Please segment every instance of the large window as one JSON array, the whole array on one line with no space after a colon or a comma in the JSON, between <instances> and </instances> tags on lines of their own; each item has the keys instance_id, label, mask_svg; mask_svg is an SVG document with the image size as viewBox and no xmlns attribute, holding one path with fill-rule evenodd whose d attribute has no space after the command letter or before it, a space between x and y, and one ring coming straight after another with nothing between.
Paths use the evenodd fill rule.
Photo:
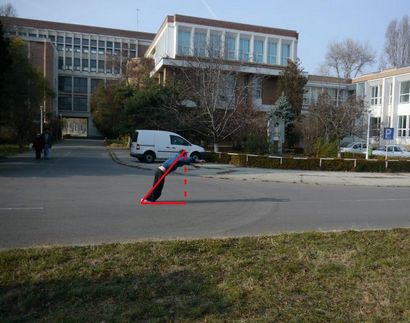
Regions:
<instances>
[{"instance_id":1,"label":"large window","mask_svg":"<svg viewBox=\"0 0 410 323\"><path fill-rule=\"evenodd\" d=\"M261 99L262 97L262 79L258 77L257 76L254 80L253 87L254 85L253 95L255 99Z\"/></svg>"},{"instance_id":2,"label":"large window","mask_svg":"<svg viewBox=\"0 0 410 323\"><path fill-rule=\"evenodd\" d=\"M269 42L268 45L268 64L277 64L277 43L275 42Z\"/></svg>"},{"instance_id":3,"label":"large window","mask_svg":"<svg viewBox=\"0 0 410 323\"><path fill-rule=\"evenodd\" d=\"M381 118L379 117L371 117L370 120L370 136L373 137L379 137L380 135L381 122Z\"/></svg>"},{"instance_id":4,"label":"large window","mask_svg":"<svg viewBox=\"0 0 410 323\"><path fill-rule=\"evenodd\" d=\"M247 38L240 38L240 46L239 59L242 61L249 61L250 55L250 40Z\"/></svg>"},{"instance_id":5,"label":"large window","mask_svg":"<svg viewBox=\"0 0 410 323\"><path fill-rule=\"evenodd\" d=\"M262 63L263 61L263 47L264 43L263 40L254 40L254 58L253 56L254 62L258 63Z\"/></svg>"},{"instance_id":6,"label":"large window","mask_svg":"<svg viewBox=\"0 0 410 323\"><path fill-rule=\"evenodd\" d=\"M58 79L58 90L63 92L67 92L71 93L72 91L72 77L59 76Z\"/></svg>"},{"instance_id":7,"label":"large window","mask_svg":"<svg viewBox=\"0 0 410 323\"><path fill-rule=\"evenodd\" d=\"M234 60L235 58L235 54L236 48L235 44L236 40L234 36L231 36L227 35L225 39L225 58L227 59Z\"/></svg>"},{"instance_id":8,"label":"large window","mask_svg":"<svg viewBox=\"0 0 410 323\"><path fill-rule=\"evenodd\" d=\"M75 77L74 80L74 92L77 93L87 93L87 78L79 78Z\"/></svg>"},{"instance_id":9,"label":"large window","mask_svg":"<svg viewBox=\"0 0 410 323\"><path fill-rule=\"evenodd\" d=\"M179 30L178 33L178 54L181 55L189 55L190 53L190 31L183 30Z\"/></svg>"},{"instance_id":10,"label":"large window","mask_svg":"<svg viewBox=\"0 0 410 323\"><path fill-rule=\"evenodd\" d=\"M381 96L382 86L380 85L376 85L378 86L372 86L370 90L371 91L370 96L370 104L373 105L380 105L381 103Z\"/></svg>"},{"instance_id":11,"label":"large window","mask_svg":"<svg viewBox=\"0 0 410 323\"><path fill-rule=\"evenodd\" d=\"M288 60L290 57L290 44L282 44L281 59L281 65L287 66L288 62Z\"/></svg>"},{"instance_id":12,"label":"large window","mask_svg":"<svg viewBox=\"0 0 410 323\"><path fill-rule=\"evenodd\" d=\"M70 111L72 110L72 98L70 94L70 96L66 95L59 95L58 100L58 108L59 110Z\"/></svg>"},{"instance_id":13,"label":"large window","mask_svg":"<svg viewBox=\"0 0 410 323\"><path fill-rule=\"evenodd\" d=\"M91 59L90 62L90 71L92 72L96 72L96 66L97 64L95 59Z\"/></svg>"},{"instance_id":14,"label":"large window","mask_svg":"<svg viewBox=\"0 0 410 323\"><path fill-rule=\"evenodd\" d=\"M87 97L85 96L74 96L73 106L73 110L76 111L87 111Z\"/></svg>"},{"instance_id":15,"label":"large window","mask_svg":"<svg viewBox=\"0 0 410 323\"><path fill-rule=\"evenodd\" d=\"M194 55L197 56L204 57L206 54L206 34L203 32L195 32L194 37Z\"/></svg>"},{"instance_id":16,"label":"large window","mask_svg":"<svg viewBox=\"0 0 410 323\"><path fill-rule=\"evenodd\" d=\"M210 38L210 56L215 57L220 57L221 53L221 35L218 33L211 33Z\"/></svg>"},{"instance_id":17,"label":"large window","mask_svg":"<svg viewBox=\"0 0 410 323\"><path fill-rule=\"evenodd\" d=\"M70 57L66 57L65 61L66 67L65 65L65 69L72 70L72 58Z\"/></svg>"},{"instance_id":18,"label":"large window","mask_svg":"<svg viewBox=\"0 0 410 323\"><path fill-rule=\"evenodd\" d=\"M79 71L80 69L80 58L74 58L74 70L75 70Z\"/></svg>"},{"instance_id":19,"label":"large window","mask_svg":"<svg viewBox=\"0 0 410 323\"><path fill-rule=\"evenodd\" d=\"M409 131L408 127L409 129L410 116L406 116L402 115L403 116L398 116L398 137L405 137L410 135Z\"/></svg>"},{"instance_id":20,"label":"large window","mask_svg":"<svg viewBox=\"0 0 410 323\"><path fill-rule=\"evenodd\" d=\"M89 60L87 59L82 59L82 70L88 72L89 70Z\"/></svg>"},{"instance_id":21,"label":"large window","mask_svg":"<svg viewBox=\"0 0 410 323\"><path fill-rule=\"evenodd\" d=\"M410 81L405 81L407 82L401 82L400 85L400 103L409 103L410 101Z\"/></svg>"}]
</instances>

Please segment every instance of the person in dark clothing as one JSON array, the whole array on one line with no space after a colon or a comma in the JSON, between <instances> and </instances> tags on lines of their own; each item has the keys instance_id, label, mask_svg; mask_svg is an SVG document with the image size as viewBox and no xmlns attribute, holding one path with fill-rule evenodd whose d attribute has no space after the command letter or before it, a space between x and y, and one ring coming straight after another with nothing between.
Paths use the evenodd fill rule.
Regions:
<instances>
[{"instance_id":1,"label":"person in dark clothing","mask_svg":"<svg viewBox=\"0 0 410 323\"><path fill-rule=\"evenodd\" d=\"M168 173L167 175L183 165L189 165L195 163L202 163L206 161L200 159L196 159L192 157L187 157L187 151L181 150L178 154L171 158L167 160L160 166L158 168L155 172L153 187L158 182L163 175L172 165L179 156L179 159L173 167ZM164 186L165 176L159 183L146 200L150 202L156 201L161 195ZM181 155L182 151L184 153Z\"/></svg>"},{"instance_id":2,"label":"person in dark clothing","mask_svg":"<svg viewBox=\"0 0 410 323\"><path fill-rule=\"evenodd\" d=\"M33 149L35 150L36 156L36 160L37 160L41 159L41 155L43 148L43 141L40 134L37 134L34 139L33 142Z\"/></svg>"},{"instance_id":3,"label":"person in dark clothing","mask_svg":"<svg viewBox=\"0 0 410 323\"><path fill-rule=\"evenodd\" d=\"M52 136L50 132L46 129L42 135L41 136L43 141L44 155L44 159L48 159L49 157L49 152L52 146Z\"/></svg>"}]
</instances>

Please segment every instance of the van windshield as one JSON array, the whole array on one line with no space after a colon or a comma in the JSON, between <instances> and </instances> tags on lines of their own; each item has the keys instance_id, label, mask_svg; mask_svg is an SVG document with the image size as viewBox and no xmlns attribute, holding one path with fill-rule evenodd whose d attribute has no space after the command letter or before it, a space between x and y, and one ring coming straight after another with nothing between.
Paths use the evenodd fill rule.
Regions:
<instances>
[{"instance_id":1,"label":"van windshield","mask_svg":"<svg viewBox=\"0 0 410 323\"><path fill-rule=\"evenodd\" d=\"M133 136L132 140L133 142L137 142L138 136L138 132L136 131Z\"/></svg>"}]
</instances>

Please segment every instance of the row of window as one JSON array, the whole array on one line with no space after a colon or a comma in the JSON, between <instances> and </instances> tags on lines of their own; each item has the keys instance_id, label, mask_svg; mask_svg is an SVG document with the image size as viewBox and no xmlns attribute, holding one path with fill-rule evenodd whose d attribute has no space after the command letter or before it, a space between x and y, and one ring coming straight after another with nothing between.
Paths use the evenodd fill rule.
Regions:
<instances>
[{"instance_id":1,"label":"row of window","mask_svg":"<svg viewBox=\"0 0 410 323\"><path fill-rule=\"evenodd\" d=\"M58 79L58 88L59 92L87 94L88 92L88 78L75 77L69 76L59 76ZM99 84L100 84L105 81L102 79L90 79L90 92L93 92Z\"/></svg>"},{"instance_id":2,"label":"row of window","mask_svg":"<svg viewBox=\"0 0 410 323\"><path fill-rule=\"evenodd\" d=\"M90 79L90 83L88 85L88 80L89 79L85 78L66 76L58 76L58 88L59 92L58 101L58 109L62 111L79 111L84 112L88 111L88 92L89 86L91 93L96 89L98 85L103 83L105 81L102 79Z\"/></svg>"},{"instance_id":3,"label":"row of window","mask_svg":"<svg viewBox=\"0 0 410 323\"><path fill-rule=\"evenodd\" d=\"M88 47L77 45L73 45L75 46L69 45L57 44L57 50L60 52L67 52L72 53L70 52L89 54L87 53L95 54L106 55L105 54L110 56L114 55L115 56L120 56L134 58L136 57L136 50L130 50L122 49L124 50L117 49L113 50L108 48L107 49L98 47Z\"/></svg>"},{"instance_id":4,"label":"row of window","mask_svg":"<svg viewBox=\"0 0 410 323\"><path fill-rule=\"evenodd\" d=\"M23 31L16 32L10 31L9 34L21 36L25 37L40 38L48 38L53 42L59 44L73 45L78 45L82 44L84 46L89 46L89 45L97 47L97 45L102 48L121 49L119 48L127 49L136 50L136 43L129 43L126 41L122 42L114 41L109 41L84 38L75 37L67 36L62 36L48 35L39 33L39 34L32 32L27 33Z\"/></svg>"},{"instance_id":5,"label":"row of window","mask_svg":"<svg viewBox=\"0 0 410 323\"><path fill-rule=\"evenodd\" d=\"M58 109L61 111L69 111L86 112L88 111L87 96L77 96L59 95L58 98Z\"/></svg>"},{"instance_id":6,"label":"row of window","mask_svg":"<svg viewBox=\"0 0 410 323\"><path fill-rule=\"evenodd\" d=\"M64 61L64 57L59 57L58 64L58 68L61 70L70 70L88 72L95 72L112 74L120 74L120 68L119 64L111 61L98 60L85 58L85 59L66 57Z\"/></svg>"},{"instance_id":7,"label":"row of window","mask_svg":"<svg viewBox=\"0 0 410 323\"><path fill-rule=\"evenodd\" d=\"M251 53L251 38L239 37L239 48L236 48L236 36L226 35L224 44L222 44L221 33L211 33L209 43L207 45L206 32L194 31L193 44L191 44L191 31L189 30L180 29L178 32L178 55L192 55L200 57L220 57L223 55L224 58L230 60L238 60L246 62L266 63L276 65L287 65L288 60L290 57L290 44L284 42L281 47L281 61L278 63L278 45L276 41L270 40L267 43L267 53L266 62L264 59L264 51L265 41L260 39L254 39L253 46L253 53Z\"/></svg>"},{"instance_id":8,"label":"row of window","mask_svg":"<svg viewBox=\"0 0 410 323\"><path fill-rule=\"evenodd\" d=\"M119 42L108 41L102 40L94 40L92 39L90 40L86 38L79 38L75 37L74 39L71 37L66 36L65 38L62 36L57 36L57 44L68 45L75 45L90 46L111 49L120 49L121 47L121 43ZM127 49L136 50L136 44L134 43L129 44L125 42L122 43L122 48ZM55 37L53 36L49 36L49 37L51 41L55 41Z\"/></svg>"},{"instance_id":9,"label":"row of window","mask_svg":"<svg viewBox=\"0 0 410 323\"><path fill-rule=\"evenodd\" d=\"M410 103L410 81L400 82L399 101L401 103ZM375 86L371 86L370 91L370 104L373 105L379 105L381 104L382 92L382 85L377 85ZM392 102L392 101L393 84L389 84L389 94L388 92L389 104L393 103Z\"/></svg>"}]
</instances>

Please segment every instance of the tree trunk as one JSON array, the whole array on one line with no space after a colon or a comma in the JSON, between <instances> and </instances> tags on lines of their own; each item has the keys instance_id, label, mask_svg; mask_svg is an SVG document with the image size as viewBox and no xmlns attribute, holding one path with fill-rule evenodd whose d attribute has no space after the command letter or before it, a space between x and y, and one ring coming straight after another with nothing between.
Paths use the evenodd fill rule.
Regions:
<instances>
[{"instance_id":1,"label":"tree trunk","mask_svg":"<svg viewBox=\"0 0 410 323\"><path fill-rule=\"evenodd\" d=\"M214 142L214 152L219 152L219 147L218 143Z\"/></svg>"}]
</instances>

